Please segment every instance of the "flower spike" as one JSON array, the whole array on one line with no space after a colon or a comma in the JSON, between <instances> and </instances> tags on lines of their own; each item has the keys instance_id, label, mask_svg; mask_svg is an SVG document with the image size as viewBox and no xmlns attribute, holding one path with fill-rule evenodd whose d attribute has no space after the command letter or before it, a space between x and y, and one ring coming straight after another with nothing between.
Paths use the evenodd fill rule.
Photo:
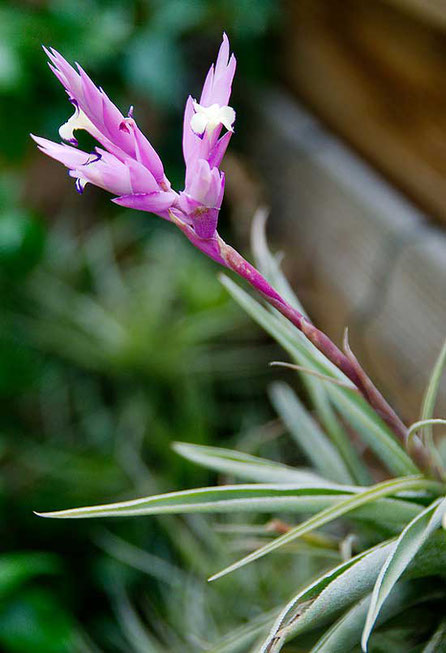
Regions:
<instances>
[{"instance_id":1,"label":"flower spike","mask_svg":"<svg viewBox=\"0 0 446 653\"><path fill-rule=\"evenodd\" d=\"M222 240L217 231L219 213L223 198L225 179L219 168L233 132L236 111L228 105L236 66L235 56L230 53L229 39L224 34L215 65L211 66L205 80L199 103L190 96L186 103L183 126L183 153L186 167L184 191L173 191L165 173L160 157L134 121L132 106L126 118L79 65L75 70L55 49L46 49L52 71L64 87L75 109L74 114L59 129L60 137L69 143L55 143L43 138L32 136L41 151L64 164L75 181L77 190L81 193L88 182L115 194L113 201L118 205L154 213L174 223L195 246L209 257L242 277L270 304L291 322L334 364L344 373L403 444L407 444L407 429L367 376L350 350L342 351L303 315L286 301L248 261ZM91 154L78 149L74 131L85 129L99 144ZM422 470L433 470L429 453L418 439L411 455Z\"/></svg>"}]
</instances>

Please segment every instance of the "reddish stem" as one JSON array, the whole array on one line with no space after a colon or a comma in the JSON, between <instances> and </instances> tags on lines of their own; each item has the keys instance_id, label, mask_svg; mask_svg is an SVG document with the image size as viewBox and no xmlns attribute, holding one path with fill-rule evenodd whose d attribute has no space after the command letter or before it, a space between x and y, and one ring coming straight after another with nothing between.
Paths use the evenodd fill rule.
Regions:
<instances>
[{"instance_id":1,"label":"reddish stem","mask_svg":"<svg viewBox=\"0 0 446 653\"><path fill-rule=\"evenodd\" d=\"M349 378L376 413L382 418L405 448L408 438L408 429L365 372L350 349L346 340L345 345L346 353L340 350L331 340L328 336L316 327L303 315L299 311L288 304L255 268L230 246L219 238L220 252L227 266L243 278L275 308L300 330L319 351ZM429 453L419 438L413 438L411 444L409 453L419 467L425 471L432 470L432 461Z\"/></svg>"}]
</instances>

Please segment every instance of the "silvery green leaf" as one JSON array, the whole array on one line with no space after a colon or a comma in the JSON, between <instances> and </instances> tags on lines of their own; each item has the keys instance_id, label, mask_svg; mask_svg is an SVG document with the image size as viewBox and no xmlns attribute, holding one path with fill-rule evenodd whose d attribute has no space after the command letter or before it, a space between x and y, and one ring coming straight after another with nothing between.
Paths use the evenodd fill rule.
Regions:
<instances>
[{"instance_id":1,"label":"silvery green leaf","mask_svg":"<svg viewBox=\"0 0 446 653\"><path fill-rule=\"evenodd\" d=\"M420 420L427 420L432 418L434 414L435 405L438 393L441 378L446 362L446 341L445 341L432 371L426 390L423 401Z\"/></svg>"},{"instance_id":2,"label":"silvery green leaf","mask_svg":"<svg viewBox=\"0 0 446 653\"><path fill-rule=\"evenodd\" d=\"M342 653L353 650L359 644L371 598L369 593L352 607L328 629L309 653ZM438 598L442 598L437 590L428 590L424 582L401 582L394 589L379 616L377 624L381 625L398 614L416 604Z\"/></svg>"},{"instance_id":3,"label":"silvery green leaf","mask_svg":"<svg viewBox=\"0 0 446 653\"><path fill-rule=\"evenodd\" d=\"M446 650L446 619L443 619L440 623L437 629L431 638L424 647L421 653L438 653Z\"/></svg>"},{"instance_id":4,"label":"silvery green leaf","mask_svg":"<svg viewBox=\"0 0 446 653\"><path fill-rule=\"evenodd\" d=\"M278 653L286 642L296 636L329 623L347 608L362 599L371 592L382 565L396 547L396 539L378 545L359 554L331 570L302 590L288 603L280 613L268 635L257 653ZM432 536L422 549L405 574L404 578L430 577L446 567L446 538L440 533L440 537Z\"/></svg>"},{"instance_id":5,"label":"silvery green leaf","mask_svg":"<svg viewBox=\"0 0 446 653\"><path fill-rule=\"evenodd\" d=\"M183 457L204 467L229 474L252 481L282 483L292 482L297 483L314 483L323 485L326 481L308 469L292 467L241 452L223 448L177 442L172 445L174 450Z\"/></svg>"},{"instance_id":6,"label":"silvery green leaf","mask_svg":"<svg viewBox=\"0 0 446 653\"><path fill-rule=\"evenodd\" d=\"M446 362L446 341L445 341L432 371L430 379L427 386L422 405L420 420L427 422L422 431L426 443L430 450L433 457L441 469L442 462L439 454L435 446L433 435L432 424L427 421L433 418L435 406L439 389L441 378Z\"/></svg>"},{"instance_id":7,"label":"silvery green leaf","mask_svg":"<svg viewBox=\"0 0 446 653\"><path fill-rule=\"evenodd\" d=\"M335 405L345 420L357 431L361 438L374 452L391 472L396 475L414 474L418 471L416 466L409 456L391 434L387 427L368 404L358 395L336 386L327 387L327 391L332 398Z\"/></svg>"},{"instance_id":8,"label":"silvery green leaf","mask_svg":"<svg viewBox=\"0 0 446 653\"><path fill-rule=\"evenodd\" d=\"M353 603L360 600L371 590L379 572L379 568L395 546L395 542L387 542L361 553L331 570L302 590L286 605L279 615L263 643L258 653L278 653L287 640L296 635L312 628L321 626L330 621L343 610Z\"/></svg>"},{"instance_id":9,"label":"silvery green leaf","mask_svg":"<svg viewBox=\"0 0 446 653\"><path fill-rule=\"evenodd\" d=\"M251 237L251 244L256 264L259 270L263 275L287 302L306 316L304 308L293 291L286 277L281 270L278 259L273 255L269 249L266 237L266 223L268 215L268 211L264 208L259 208L255 214L252 222Z\"/></svg>"},{"instance_id":10,"label":"silvery green leaf","mask_svg":"<svg viewBox=\"0 0 446 653\"><path fill-rule=\"evenodd\" d=\"M392 473L399 475L413 474L418 470L409 456L395 439L382 421L360 396L350 390L336 386L327 384L326 390L343 416L360 434L363 439L373 450ZM348 381L345 376L312 345L299 330L265 308L251 296L225 275L221 275L221 281L236 302L282 346L297 363L343 381Z\"/></svg>"},{"instance_id":11,"label":"silvery green leaf","mask_svg":"<svg viewBox=\"0 0 446 653\"><path fill-rule=\"evenodd\" d=\"M429 481L418 474L417 476L399 478L377 484L338 502L335 506L328 507L287 532L212 576L209 580L215 580L236 570L274 551L304 534L312 531L357 508L371 503L380 498L407 490L432 488L438 490L439 484Z\"/></svg>"},{"instance_id":12,"label":"silvery green leaf","mask_svg":"<svg viewBox=\"0 0 446 653\"><path fill-rule=\"evenodd\" d=\"M381 569L374 587L361 642L363 650L366 651L369 638L375 622L384 603L395 585L412 560L432 533L440 527L443 516L446 510L446 499L439 499L424 510L407 525L397 540L396 546Z\"/></svg>"},{"instance_id":13,"label":"silvery green leaf","mask_svg":"<svg viewBox=\"0 0 446 653\"><path fill-rule=\"evenodd\" d=\"M325 477L340 483L349 477L349 473L342 459L337 450L321 429L317 423L308 412L290 387L284 383L276 383L272 385L270 391L270 396L274 407L303 452L317 470Z\"/></svg>"},{"instance_id":14,"label":"silvery green leaf","mask_svg":"<svg viewBox=\"0 0 446 653\"><path fill-rule=\"evenodd\" d=\"M189 490L158 495L127 501L95 506L70 509L55 512L37 513L42 516L56 518L84 518L163 514L170 513L197 513L266 512L284 512L313 514L325 509L334 507L361 489L350 486L341 486L328 483L322 486L295 484L265 484L222 486ZM395 499L385 499L358 507L352 514L356 518L386 525L393 523L399 527L414 517L421 509L412 502Z\"/></svg>"},{"instance_id":15,"label":"silvery green leaf","mask_svg":"<svg viewBox=\"0 0 446 653\"><path fill-rule=\"evenodd\" d=\"M315 409L324 428L346 463L352 480L362 484L369 484L371 480L366 467L357 454L345 430L336 417L327 394L321 382L313 378L308 378L308 374L302 373L301 377L307 389ZM299 310L302 314L306 315L305 311L291 287L286 277L281 270L278 258L270 252L266 237L266 222L268 214L266 209L262 208L257 211L252 223L251 240L252 248L258 268L266 278L288 302L292 306ZM276 314L279 320L287 324L284 317ZM270 311L275 312L272 308L268 307Z\"/></svg>"}]
</instances>

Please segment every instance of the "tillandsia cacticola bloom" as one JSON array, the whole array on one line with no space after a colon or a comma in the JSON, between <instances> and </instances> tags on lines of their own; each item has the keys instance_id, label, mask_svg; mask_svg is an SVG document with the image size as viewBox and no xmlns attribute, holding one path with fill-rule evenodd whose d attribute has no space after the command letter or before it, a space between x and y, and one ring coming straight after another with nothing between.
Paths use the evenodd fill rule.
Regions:
<instances>
[{"instance_id":1,"label":"tillandsia cacticola bloom","mask_svg":"<svg viewBox=\"0 0 446 653\"><path fill-rule=\"evenodd\" d=\"M175 224L197 248L217 262L240 275L273 306L287 318L333 363L346 375L404 445L408 446L408 430L363 370L345 341L343 352L304 316L284 300L259 272L234 249L223 241L217 231L219 213L224 195L225 178L220 166L233 132L236 111L228 104L237 63L225 34L216 61L208 72L199 101L189 96L185 108L183 132L183 152L185 163L185 190L175 192L166 176L160 157L138 127L133 116L133 106L125 117L100 88L96 86L79 64L75 70L55 49L45 49L51 70L63 85L74 108L74 113L58 130L63 143L56 143L38 136L32 136L44 153L64 164L75 181L76 188L81 194L86 184L91 183L115 195L112 201L119 205L153 213ZM410 439L410 453L419 466L426 471L433 471L431 456L418 437ZM98 143L93 152L87 153L77 147L76 130L86 130Z\"/></svg>"}]
</instances>

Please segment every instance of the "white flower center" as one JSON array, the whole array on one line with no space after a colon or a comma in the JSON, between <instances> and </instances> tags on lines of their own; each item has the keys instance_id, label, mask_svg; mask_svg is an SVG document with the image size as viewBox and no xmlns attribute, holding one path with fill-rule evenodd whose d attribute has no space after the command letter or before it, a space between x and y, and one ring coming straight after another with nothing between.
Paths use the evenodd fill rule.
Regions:
<instances>
[{"instance_id":1,"label":"white flower center","mask_svg":"<svg viewBox=\"0 0 446 653\"><path fill-rule=\"evenodd\" d=\"M195 112L191 119L190 124L192 130L195 134L200 135L204 134L204 132L211 133L222 124L228 131L232 131L232 126L235 120L235 112L233 108L229 106L221 106L217 104L214 104L208 107L204 107L194 100L193 105Z\"/></svg>"},{"instance_id":2,"label":"white flower center","mask_svg":"<svg viewBox=\"0 0 446 653\"><path fill-rule=\"evenodd\" d=\"M92 134L97 131L91 121L81 109L76 108L74 113L59 129L59 134L62 139L66 141L77 143L77 142L74 136L74 131L81 129L85 130Z\"/></svg>"}]
</instances>

